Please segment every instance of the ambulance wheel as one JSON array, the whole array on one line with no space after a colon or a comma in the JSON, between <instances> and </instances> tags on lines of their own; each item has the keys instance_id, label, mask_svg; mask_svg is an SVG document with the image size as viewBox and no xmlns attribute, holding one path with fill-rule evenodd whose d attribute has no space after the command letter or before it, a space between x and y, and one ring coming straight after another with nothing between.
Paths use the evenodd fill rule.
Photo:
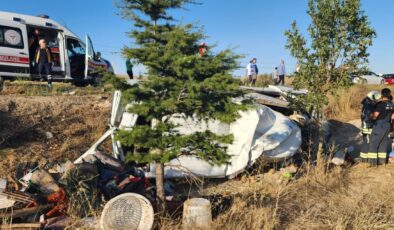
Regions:
<instances>
[{"instance_id":1,"label":"ambulance wheel","mask_svg":"<svg viewBox=\"0 0 394 230\"><path fill-rule=\"evenodd\" d=\"M101 78L99 77L93 77L90 81L89 83L94 87L96 87L100 85L101 83Z\"/></svg>"},{"instance_id":2,"label":"ambulance wheel","mask_svg":"<svg viewBox=\"0 0 394 230\"><path fill-rule=\"evenodd\" d=\"M89 84L83 79L76 79L73 81L73 85L75 85L77 87L85 87Z\"/></svg>"}]
</instances>

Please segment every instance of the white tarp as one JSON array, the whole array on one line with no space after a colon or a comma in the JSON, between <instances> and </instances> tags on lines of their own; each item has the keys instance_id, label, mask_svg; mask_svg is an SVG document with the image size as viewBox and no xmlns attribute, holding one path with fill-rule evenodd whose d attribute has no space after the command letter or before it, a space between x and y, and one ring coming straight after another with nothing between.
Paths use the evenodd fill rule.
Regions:
<instances>
[{"instance_id":1,"label":"white tarp","mask_svg":"<svg viewBox=\"0 0 394 230\"><path fill-rule=\"evenodd\" d=\"M186 119L179 115L171 117L172 122L179 125L178 130L181 134L190 134L199 131L209 130L217 134L222 135L233 134L234 140L232 144L227 146L227 153L231 156L230 163L220 166L214 166L205 161L193 156L181 156L167 163L165 167L165 177L171 178L176 177L184 177L191 174L204 177L213 178L234 177L249 167L253 165L258 158L262 158L267 161L280 161L293 156L297 151L301 144L301 130L293 121L281 114L263 105L259 105L255 108L248 111L240 112L241 117L231 124L224 124L217 121L211 120L207 122L201 122L191 118ZM114 98L114 104L118 105L113 107L113 111L110 128L92 147L73 163L77 164L86 161L90 161L95 159L90 156L95 154L99 145L103 143L106 138L111 137L114 149L113 153L116 158L123 159L123 152L119 142L114 140L114 132L119 129L131 130L136 123L138 116L123 111L119 114L120 99L121 93L115 93ZM146 173L147 177L155 177L155 164L150 164L150 171Z\"/></svg>"},{"instance_id":2,"label":"white tarp","mask_svg":"<svg viewBox=\"0 0 394 230\"><path fill-rule=\"evenodd\" d=\"M198 176L214 178L229 177L234 177L252 165L258 158L262 158L267 161L279 161L293 156L297 151L301 144L301 132L298 126L285 116L265 106L260 106L255 109L245 112L241 112L241 117L235 122L229 125L223 124L217 121L201 122L191 119L184 119L180 118L172 119L172 121L181 126L177 129L183 134L190 134L197 131L203 131L207 129L217 134L225 135L228 134L233 134L234 138L234 142L228 146L227 153L231 155L231 163L220 166L214 166L194 156L182 156L169 162L165 167L165 177L169 178L184 177L191 174ZM147 173L147 177L155 177L155 164L151 164L151 170Z\"/></svg>"}]
</instances>

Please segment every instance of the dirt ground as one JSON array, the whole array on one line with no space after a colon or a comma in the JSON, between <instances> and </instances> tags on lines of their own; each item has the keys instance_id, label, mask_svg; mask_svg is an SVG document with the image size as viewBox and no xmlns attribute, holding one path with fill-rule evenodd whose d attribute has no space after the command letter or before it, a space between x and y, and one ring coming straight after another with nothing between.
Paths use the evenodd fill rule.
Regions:
<instances>
[{"instance_id":1,"label":"dirt ground","mask_svg":"<svg viewBox=\"0 0 394 230\"><path fill-rule=\"evenodd\" d=\"M109 112L111 104L111 94L104 94L80 96L72 95L66 93L43 96L28 96L18 93L9 93L6 91L0 95L0 177L12 174L16 163L25 161L30 162L36 161L38 162L46 160L53 161L68 159L73 160L87 150L90 146L105 130L108 124Z\"/></svg>"}]
</instances>

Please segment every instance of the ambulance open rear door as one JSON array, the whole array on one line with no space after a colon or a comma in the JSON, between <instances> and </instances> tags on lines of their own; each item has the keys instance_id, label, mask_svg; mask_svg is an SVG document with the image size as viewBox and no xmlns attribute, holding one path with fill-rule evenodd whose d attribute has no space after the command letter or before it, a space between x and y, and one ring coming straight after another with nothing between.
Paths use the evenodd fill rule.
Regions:
<instances>
[{"instance_id":1,"label":"ambulance open rear door","mask_svg":"<svg viewBox=\"0 0 394 230\"><path fill-rule=\"evenodd\" d=\"M89 73L90 66L89 66L91 62L93 62L95 54L92 42L89 36L87 35L86 34L85 40L86 48L85 65L85 78L87 78Z\"/></svg>"}]
</instances>

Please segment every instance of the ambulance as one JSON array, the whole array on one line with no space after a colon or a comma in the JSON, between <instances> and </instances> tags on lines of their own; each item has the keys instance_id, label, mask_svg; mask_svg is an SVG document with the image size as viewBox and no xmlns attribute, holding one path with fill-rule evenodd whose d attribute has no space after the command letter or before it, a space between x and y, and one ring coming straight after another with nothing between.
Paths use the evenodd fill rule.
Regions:
<instances>
[{"instance_id":1,"label":"ambulance","mask_svg":"<svg viewBox=\"0 0 394 230\"><path fill-rule=\"evenodd\" d=\"M3 81L19 79L34 80L41 78L39 77L34 59L35 53L38 47L38 40L45 39L52 54L52 71L51 73L53 81L63 81L81 84L89 83L94 85L98 83L101 77L97 72L98 69L105 69L110 72L114 71L110 62L101 57L100 52L95 52L91 39L87 34L84 42L66 27L49 18L47 15L33 16L0 11L0 90Z\"/></svg>"}]
</instances>

